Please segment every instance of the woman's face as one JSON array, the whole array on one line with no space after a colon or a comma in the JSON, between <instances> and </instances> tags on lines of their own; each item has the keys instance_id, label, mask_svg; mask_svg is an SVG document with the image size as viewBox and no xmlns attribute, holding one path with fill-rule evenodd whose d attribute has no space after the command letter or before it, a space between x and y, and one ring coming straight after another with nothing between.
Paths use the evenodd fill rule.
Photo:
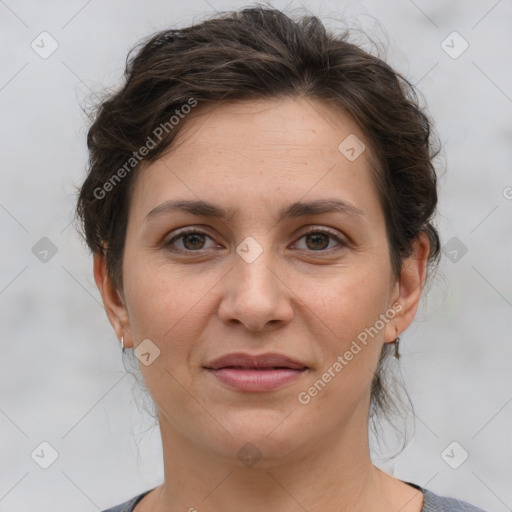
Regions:
<instances>
[{"instance_id":1,"label":"woman's face","mask_svg":"<svg viewBox=\"0 0 512 512\"><path fill-rule=\"evenodd\" d=\"M410 278L402 283L393 277L383 216L369 166L369 147L362 151L363 136L351 120L317 102L301 98L233 103L216 107L206 115L186 119L178 144L164 156L144 168L138 176L130 208L123 264L123 304L107 307L111 321L127 347L134 346L148 390L157 406L163 436L193 445L212 454L230 458L251 449L276 459L306 452L338 438L345 428L365 435L371 385L383 343L391 341L412 322L419 294L421 269L410 272ZM254 356L272 352L297 361L296 369L263 369L242 361L243 369L212 364L216 358L236 353ZM95 272L99 280L101 259L97 257ZM198 233L180 236L184 228ZM277 361L267 360L267 366L281 366Z\"/></svg>"}]
</instances>

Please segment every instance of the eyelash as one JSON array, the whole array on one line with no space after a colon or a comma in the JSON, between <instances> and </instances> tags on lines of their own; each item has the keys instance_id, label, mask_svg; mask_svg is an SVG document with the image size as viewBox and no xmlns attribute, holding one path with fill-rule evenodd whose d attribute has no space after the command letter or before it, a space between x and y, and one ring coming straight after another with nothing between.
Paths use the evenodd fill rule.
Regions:
<instances>
[{"instance_id":1,"label":"eyelash","mask_svg":"<svg viewBox=\"0 0 512 512\"><path fill-rule=\"evenodd\" d=\"M193 228L185 228L163 245L175 251L179 252L198 253L204 249L193 250L170 248L174 242L191 234L196 234L203 235L213 240L207 233ZM338 236L332 231L326 228L314 228L302 234L298 240L303 238L308 235L313 234L322 233L327 235L336 241L340 246L345 247L347 244ZM328 249L324 249L316 251L310 249L310 252L319 253L328 253L337 249L333 248Z\"/></svg>"}]
</instances>

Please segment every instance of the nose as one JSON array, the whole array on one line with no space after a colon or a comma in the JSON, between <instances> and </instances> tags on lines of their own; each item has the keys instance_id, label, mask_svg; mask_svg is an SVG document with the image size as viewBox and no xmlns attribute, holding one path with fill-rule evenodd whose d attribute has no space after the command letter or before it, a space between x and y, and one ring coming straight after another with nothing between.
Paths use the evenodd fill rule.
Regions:
<instances>
[{"instance_id":1,"label":"nose","mask_svg":"<svg viewBox=\"0 0 512 512\"><path fill-rule=\"evenodd\" d=\"M240 324L250 331L259 332L272 330L282 327L290 322L294 313L292 300L293 292L287 287L285 276L280 273L269 251L265 251L254 261L248 261L236 254L234 258L234 267L225 277L222 281L222 298L218 311L219 318L226 324L231 325Z\"/></svg>"}]
</instances>

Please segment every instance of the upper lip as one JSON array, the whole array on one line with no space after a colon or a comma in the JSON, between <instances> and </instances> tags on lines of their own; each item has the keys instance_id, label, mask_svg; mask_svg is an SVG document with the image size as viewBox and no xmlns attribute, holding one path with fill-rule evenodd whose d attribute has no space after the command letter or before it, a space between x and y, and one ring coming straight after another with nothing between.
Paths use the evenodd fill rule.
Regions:
<instances>
[{"instance_id":1,"label":"upper lip","mask_svg":"<svg viewBox=\"0 0 512 512\"><path fill-rule=\"evenodd\" d=\"M277 368L300 369L307 369L306 365L287 356L277 353L267 353L256 355L252 355L244 353L232 353L220 357L206 364L204 367L208 369L212 369L216 370L222 368L230 367L249 368Z\"/></svg>"}]
</instances>

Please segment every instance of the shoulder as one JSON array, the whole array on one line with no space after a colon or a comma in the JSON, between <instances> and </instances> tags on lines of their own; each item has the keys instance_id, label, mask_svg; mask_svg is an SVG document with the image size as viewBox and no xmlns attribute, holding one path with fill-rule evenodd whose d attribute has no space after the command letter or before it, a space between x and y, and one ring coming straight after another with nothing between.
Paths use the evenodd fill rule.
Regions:
<instances>
[{"instance_id":1,"label":"shoulder","mask_svg":"<svg viewBox=\"0 0 512 512\"><path fill-rule=\"evenodd\" d=\"M136 505L141 501L144 496L151 491L147 491L141 494L140 494L125 502L121 504L108 509L102 512L132 512Z\"/></svg>"},{"instance_id":2,"label":"shoulder","mask_svg":"<svg viewBox=\"0 0 512 512\"><path fill-rule=\"evenodd\" d=\"M423 488L422 491L424 495L424 503L421 512L486 512L481 509L464 501L453 498L440 496L427 489Z\"/></svg>"}]
</instances>

